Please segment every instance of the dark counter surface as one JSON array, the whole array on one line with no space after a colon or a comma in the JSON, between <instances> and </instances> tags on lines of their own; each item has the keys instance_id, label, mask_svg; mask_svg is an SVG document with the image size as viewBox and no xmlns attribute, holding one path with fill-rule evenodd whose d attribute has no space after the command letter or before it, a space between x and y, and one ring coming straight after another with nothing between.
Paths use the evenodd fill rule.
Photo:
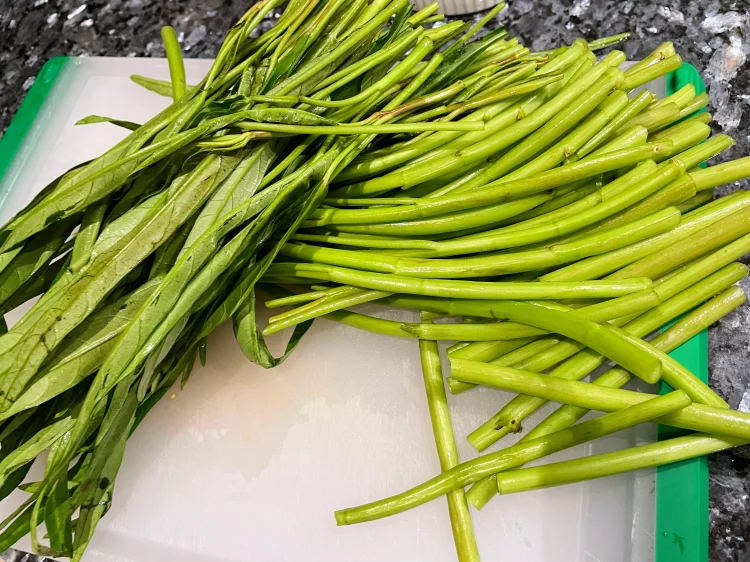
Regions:
<instances>
[{"instance_id":1,"label":"dark counter surface","mask_svg":"<svg viewBox=\"0 0 750 562\"><path fill-rule=\"evenodd\" d=\"M746 64L750 51L750 4L747 0L644 2L632 0L511 0L495 25L504 25L532 50L544 50L582 37L591 39L631 30L634 39L620 46L632 60L643 57L665 40L674 41L678 54L698 68L708 85L715 131L728 133L738 144L722 157L750 155L750 65ZM0 0L0 135L4 131L43 63L57 55L164 57L159 28L167 24L175 26L187 57L213 57L225 33L250 4L247 0L10 0ZM750 506L749 455L744 451L720 453L710 457L710 561L750 561ZM744 305L709 330L711 385L734 407L750 412L750 306ZM725 192L750 186L748 180L721 189ZM746 279L741 284L747 293L750 285Z\"/></svg>"}]
</instances>

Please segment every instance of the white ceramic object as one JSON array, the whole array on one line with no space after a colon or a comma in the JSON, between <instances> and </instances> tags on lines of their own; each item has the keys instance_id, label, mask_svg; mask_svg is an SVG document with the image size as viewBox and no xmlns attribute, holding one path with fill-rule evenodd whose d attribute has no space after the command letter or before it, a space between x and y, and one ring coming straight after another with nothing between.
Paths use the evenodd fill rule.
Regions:
<instances>
[{"instance_id":1,"label":"white ceramic object","mask_svg":"<svg viewBox=\"0 0 750 562\"><path fill-rule=\"evenodd\" d=\"M85 562L275 562L324 561L453 562L455 558L446 504L442 498L398 516L357 526L336 527L332 511L398 493L435 475L440 470L433 443L415 341L384 338L320 319L285 364L268 372L246 361L226 324L209 337L207 368L196 367L186 388L163 400L150 413L128 443L110 512L101 520ZM654 528L654 471L644 471L596 481L494 499L482 512L472 511L482 561L557 562L644 562L653 560ZM137 86L127 78L131 73L168 77L165 60L89 58L70 62L57 82L1 188L10 190L0 210L0 221L4 222L52 178L83 160L94 157L123 137L124 132L108 123L74 127L74 121L93 113L142 123L170 102ZM462 460L477 456L464 437L499 409L509 398L507 394L480 388L449 399ZM651 427L642 427L555 455L555 460L619 449L655 438ZM209 61L186 61L189 82L196 83L207 69ZM18 492L0 505L0 518L4 518L23 495ZM388 311L387 318L411 319L409 312ZM284 337L271 341L278 354ZM509 436L490 451L514 442ZM547 407L529 423L551 411Z\"/></svg>"},{"instance_id":2,"label":"white ceramic object","mask_svg":"<svg viewBox=\"0 0 750 562\"><path fill-rule=\"evenodd\" d=\"M443 14L451 16L469 14L481 11L486 10L498 4L502 0L439 0L440 8L439 12ZM414 0L414 3L419 10L432 2L432 0Z\"/></svg>"}]
</instances>

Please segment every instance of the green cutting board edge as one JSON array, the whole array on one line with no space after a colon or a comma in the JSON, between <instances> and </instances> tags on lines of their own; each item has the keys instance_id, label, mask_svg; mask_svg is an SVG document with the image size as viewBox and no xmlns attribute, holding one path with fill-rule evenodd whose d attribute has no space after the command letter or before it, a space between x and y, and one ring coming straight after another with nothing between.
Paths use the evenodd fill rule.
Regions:
<instances>
[{"instance_id":1,"label":"green cutting board edge","mask_svg":"<svg viewBox=\"0 0 750 562\"><path fill-rule=\"evenodd\" d=\"M707 562L709 558L708 545L708 468L706 456L658 468L656 479L656 522L655 555L656 562ZM708 383L708 336L705 330L669 354L702 380ZM691 64L683 63L682 67L667 77L666 88L667 96L688 84L694 84L697 93L706 92L706 87L698 71ZM659 439L673 437L681 432L667 426L659 426ZM663 382L660 389L662 393L672 390Z\"/></svg>"}]
</instances>

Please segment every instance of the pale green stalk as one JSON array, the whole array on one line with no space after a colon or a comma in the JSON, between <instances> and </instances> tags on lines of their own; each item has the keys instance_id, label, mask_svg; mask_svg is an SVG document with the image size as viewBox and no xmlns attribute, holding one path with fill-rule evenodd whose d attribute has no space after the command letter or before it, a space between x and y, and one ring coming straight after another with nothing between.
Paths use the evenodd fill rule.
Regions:
<instances>
[{"instance_id":1,"label":"pale green stalk","mask_svg":"<svg viewBox=\"0 0 750 562\"><path fill-rule=\"evenodd\" d=\"M670 103L651 109L639 114L623 124L616 134L634 126L642 126L646 128L650 131L656 130L668 124L678 120L680 117L680 108L674 103Z\"/></svg>"},{"instance_id":2,"label":"pale green stalk","mask_svg":"<svg viewBox=\"0 0 750 562\"><path fill-rule=\"evenodd\" d=\"M321 303L315 302L310 304L316 305L298 313L298 309L293 310L291 314L287 313L284 318L275 317L275 319L270 319L269 324L263 331L263 335L267 336L289 327L293 326L322 315L338 310L384 298L392 293L381 291L359 291L353 294L336 298L327 298Z\"/></svg>"},{"instance_id":3,"label":"pale green stalk","mask_svg":"<svg viewBox=\"0 0 750 562\"><path fill-rule=\"evenodd\" d=\"M713 190L707 190L696 194L690 198L685 200L677 205L675 206L680 210L681 214L685 214L713 200L714 196Z\"/></svg>"},{"instance_id":4,"label":"pale green stalk","mask_svg":"<svg viewBox=\"0 0 750 562\"><path fill-rule=\"evenodd\" d=\"M694 84L687 84L672 94L665 97L657 101L651 105L650 109L661 107L670 103L674 103L681 109L685 108L696 96L696 90Z\"/></svg>"},{"instance_id":5,"label":"pale green stalk","mask_svg":"<svg viewBox=\"0 0 750 562\"><path fill-rule=\"evenodd\" d=\"M620 111L616 117L608 123L595 135L579 149L575 152L575 158L580 159L595 150L614 136L616 131L623 127L622 125L645 110L655 97L651 92L644 91L630 101L626 107Z\"/></svg>"},{"instance_id":6,"label":"pale green stalk","mask_svg":"<svg viewBox=\"0 0 750 562\"><path fill-rule=\"evenodd\" d=\"M750 176L750 157L745 157L739 159L705 168L691 173L691 177L695 183L697 192L708 190L720 185L733 182Z\"/></svg>"},{"instance_id":7,"label":"pale green stalk","mask_svg":"<svg viewBox=\"0 0 750 562\"><path fill-rule=\"evenodd\" d=\"M682 58L678 55L674 54L656 62L649 66L635 70L636 64L626 72L625 80L622 85L622 90L629 91L634 89L671 72L678 70L682 65Z\"/></svg>"},{"instance_id":8,"label":"pale green stalk","mask_svg":"<svg viewBox=\"0 0 750 562\"><path fill-rule=\"evenodd\" d=\"M174 28L170 26L163 26L161 32L162 38L168 62L174 102L178 101L185 95L186 89L186 81L184 64L181 51Z\"/></svg>"},{"instance_id":9,"label":"pale green stalk","mask_svg":"<svg viewBox=\"0 0 750 562\"><path fill-rule=\"evenodd\" d=\"M419 345L422 370L433 432L442 471L450 470L460 463L451 422L437 342L419 339ZM463 489L450 492L447 496L452 530L459 562L479 561L479 557L467 502ZM421 318L426 319L424 313Z\"/></svg>"},{"instance_id":10,"label":"pale green stalk","mask_svg":"<svg viewBox=\"0 0 750 562\"><path fill-rule=\"evenodd\" d=\"M510 471L497 475L497 489L502 494L506 494L565 484L637 470L670 464L698 457L745 444L749 440L714 436L705 434L695 434L614 452L591 456L581 459L569 460L538 467Z\"/></svg>"},{"instance_id":11,"label":"pale green stalk","mask_svg":"<svg viewBox=\"0 0 750 562\"><path fill-rule=\"evenodd\" d=\"M306 279L332 282L374 290L451 298L484 299L495 299L548 300L564 298L608 298L617 297L647 289L652 285L649 279L639 279L605 282L594 281L578 283L534 283L487 282L432 279L420 279L389 274L379 274L320 264L290 263L277 263L270 266L266 275L267 280L273 281L277 278L288 280Z\"/></svg>"}]
</instances>

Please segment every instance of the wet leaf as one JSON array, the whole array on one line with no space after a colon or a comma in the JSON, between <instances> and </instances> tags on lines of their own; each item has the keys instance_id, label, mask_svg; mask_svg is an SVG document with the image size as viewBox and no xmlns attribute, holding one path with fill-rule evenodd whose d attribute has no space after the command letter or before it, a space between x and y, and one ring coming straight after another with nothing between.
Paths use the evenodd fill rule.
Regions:
<instances>
[{"instance_id":1,"label":"wet leaf","mask_svg":"<svg viewBox=\"0 0 750 562\"><path fill-rule=\"evenodd\" d=\"M142 125L129 121L116 119L104 116L94 115L90 115L77 121L74 125L83 125L101 123L110 123L122 128L132 131L137 129Z\"/></svg>"}]
</instances>

